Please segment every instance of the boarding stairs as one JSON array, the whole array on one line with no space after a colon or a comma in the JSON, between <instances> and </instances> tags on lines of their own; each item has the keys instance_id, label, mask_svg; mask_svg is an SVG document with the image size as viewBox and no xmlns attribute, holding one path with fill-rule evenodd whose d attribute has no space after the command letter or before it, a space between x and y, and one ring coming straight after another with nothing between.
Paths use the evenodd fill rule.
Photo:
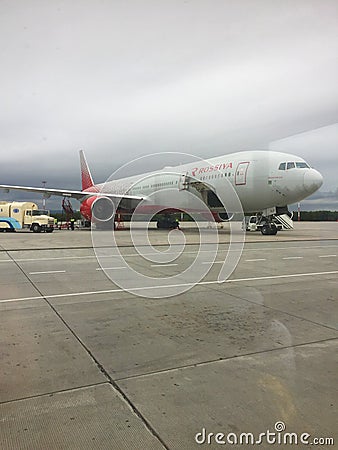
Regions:
<instances>
[{"instance_id":1,"label":"boarding stairs","mask_svg":"<svg viewBox=\"0 0 338 450\"><path fill-rule=\"evenodd\" d=\"M287 214L283 214L281 215L276 215L274 216L274 220L278 222L282 225L282 229L289 230L294 228L292 218Z\"/></svg>"}]
</instances>

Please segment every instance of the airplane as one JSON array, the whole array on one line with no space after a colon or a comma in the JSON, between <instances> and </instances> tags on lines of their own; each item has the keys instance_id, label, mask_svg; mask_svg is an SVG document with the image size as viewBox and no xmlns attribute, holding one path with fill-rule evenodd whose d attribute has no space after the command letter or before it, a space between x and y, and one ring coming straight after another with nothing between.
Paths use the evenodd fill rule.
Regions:
<instances>
[{"instance_id":1,"label":"airplane","mask_svg":"<svg viewBox=\"0 0 338 450\"><path fill-rule=\"evenodd\" d=\"M229 221L237 211L228 211L223 204L231 190L237 194L244 214L258 214L264 225L261 229L262 234L276 234L278 230L274 222L274 215L288 213L288 205L299 202L319 189L324 181L322 175L301 158L291 154L268 151L250 151L238 152L173 167L166 167L160 170L98 184L94 183L84 152L80 149L80 158L82 187L82 191L7 185L0 185L0 189L41 193L47 198L53 195L74 198L81 202L80 211L85 220L104 223L114 221L115 212L133 212L136 208L138 213L156 213L160 211L168 213L180 211L191 212L198 211L202 202L210 211L216 222ZM190 199L192 193L196 199L196 203Z\"/></svg>"}]
</instances>

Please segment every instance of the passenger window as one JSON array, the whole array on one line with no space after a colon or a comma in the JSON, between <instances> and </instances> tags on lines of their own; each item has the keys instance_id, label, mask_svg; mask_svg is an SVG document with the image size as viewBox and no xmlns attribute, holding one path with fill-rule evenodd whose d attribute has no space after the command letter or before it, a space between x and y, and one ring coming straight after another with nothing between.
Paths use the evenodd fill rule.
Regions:
<instances>
[{"instance_id":1,"label":"passenger window","mask_svg":"<svg viewBox=\"0 0 338 450\"><path fill-rule=\"evenodd\" d=\"M295 163L293 162L288 162L287 164L287 168L288 170L294 168L295 168Z\"/></svg>"},{"instance_id":2,"label":"passenger window","mask_svg":"<svg viewBox=\"0 0 338 450\"><path fill-rule=\"evenodd\" d=\"M286 165L285 161L283 164L282 162L279 166L279 170L285 170L286 166Z\"/></svg>"}]
</instances>

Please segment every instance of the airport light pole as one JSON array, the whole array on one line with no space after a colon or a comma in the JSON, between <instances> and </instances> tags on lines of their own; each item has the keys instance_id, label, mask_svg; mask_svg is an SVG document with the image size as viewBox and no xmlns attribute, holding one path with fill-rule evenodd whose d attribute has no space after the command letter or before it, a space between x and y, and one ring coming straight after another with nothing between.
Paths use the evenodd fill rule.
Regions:
<instances>
[{"instance_id":1,"label":"airport light pole","mask_svg":"<svg viewBox=\"0 0 338 450\"><path fill-rule=\"evenodd\" d=\"M46 209L46 200L45 196L43 196L42 203L43 209ZM46 186L47 181L42 181L43 188L47 187Z\"/></svg>"}]
</instances>

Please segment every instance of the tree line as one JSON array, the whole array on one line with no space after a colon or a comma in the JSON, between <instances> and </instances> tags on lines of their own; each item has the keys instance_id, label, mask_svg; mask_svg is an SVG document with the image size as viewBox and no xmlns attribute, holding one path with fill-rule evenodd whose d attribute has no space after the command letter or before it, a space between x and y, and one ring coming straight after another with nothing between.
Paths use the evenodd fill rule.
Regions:
<instances>
[{"instance_id":1,"label":"tree line","mask_svg":"<svg viewBox=\"0 0 338 450\"><path fill-rule=\"evenodd\" d=\"M301 221L338 221L338 211L333 211L323 210L321 211L301 211L300 215ZM297 221L297 212L294 212L293 220Z\"/></svg>"}]
</instances>

